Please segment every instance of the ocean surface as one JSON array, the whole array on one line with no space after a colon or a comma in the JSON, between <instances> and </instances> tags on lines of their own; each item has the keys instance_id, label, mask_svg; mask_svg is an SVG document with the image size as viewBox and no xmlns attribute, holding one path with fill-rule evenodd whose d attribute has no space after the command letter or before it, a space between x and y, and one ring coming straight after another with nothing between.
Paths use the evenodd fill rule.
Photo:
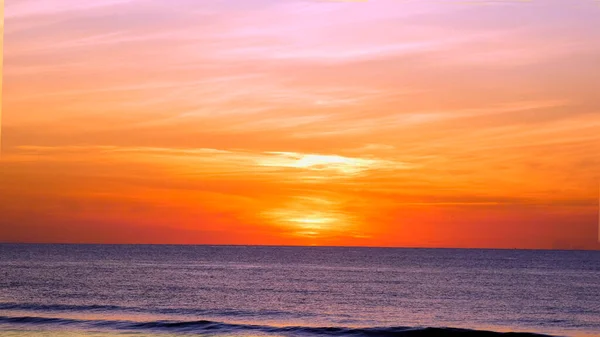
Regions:
<instances>
[{"instance_id":1,"label":"ocean surface","mask_svg":"<svg viewBox=\"0 0 600 337\"><path fill-rule=\"evenodd\" d=\"M570 251L415 249L296 247L195 246L97 245L22 245L0 244L0 336L178 336L182 335L237 336L498 336L503 332L520 332L564 336L600 336L600 252Z\"/></svg>"}]
</instances>

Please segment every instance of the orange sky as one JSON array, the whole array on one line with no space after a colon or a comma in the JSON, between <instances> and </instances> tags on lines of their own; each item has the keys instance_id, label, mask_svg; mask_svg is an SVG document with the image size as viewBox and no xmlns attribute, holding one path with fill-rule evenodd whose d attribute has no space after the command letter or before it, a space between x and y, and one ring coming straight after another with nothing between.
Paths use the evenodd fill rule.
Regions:
<instances>
[{"instance_id":1,"label":"orange sky","mask_svg":"<svg viewBox=\"0 0 600 337\"><path fill-rule=\"evenodd\" d=\"M367 2L336 2L297 0L196 1L132 0L16 0L5 3L4 73L1 156L0 161L0 241L45 242L265 244L539 248L566 247L598 249L598 194L600 175L600 6L593 0L468 3L452 1L371 0Z\"/></svg>"}]
</instances>

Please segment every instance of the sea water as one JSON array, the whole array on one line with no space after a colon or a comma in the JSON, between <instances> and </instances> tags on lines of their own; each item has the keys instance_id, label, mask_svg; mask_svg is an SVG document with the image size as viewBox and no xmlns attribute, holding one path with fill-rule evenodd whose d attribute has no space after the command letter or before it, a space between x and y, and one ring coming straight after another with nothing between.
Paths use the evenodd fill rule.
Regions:
<instances>
[{"instance_id":1,"label":"sea water","mask_svg":"<svg viewBox=\"0 0 600 337\"><path fill-rule=\"evenodd\" d=\"M486 336L484 331L537 333L559 336L600 336L600 251L545 251L523 250L353 248L334 247L184 246L140 245L28 245L0 244L0 336L95 336L118 335L151 336L205 335L278 336Z\"/></svg>"}]
</instances>

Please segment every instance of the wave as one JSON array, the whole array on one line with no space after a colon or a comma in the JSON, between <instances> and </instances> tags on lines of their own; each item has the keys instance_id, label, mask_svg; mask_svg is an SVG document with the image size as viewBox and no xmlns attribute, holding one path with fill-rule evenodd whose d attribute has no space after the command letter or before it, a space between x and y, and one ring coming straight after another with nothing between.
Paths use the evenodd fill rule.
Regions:
<instances>
[{"instance_id":1,"label":"wave","mask_svg":"<svg viewBox=\"0 0 600 337\"><path fill-rule=\"evenodd\" d=\"M118 306L110 305L80 305L58 304L44 304L22 303L0 303L0 310L16 310L39 311L50 312L73 311L102 311L123 310L136 309Z\"/></svg>"},{"instance_id":2,"label":"wave","mask_svg":"<svg viewBox=\"0 0 600 337\"><path fill-rule=\"evenodd\" d=\"M505 333L489 331L452 328L383 327L363 328L340 327L274 326L264 325L236 324L205 320L191 321L154 321L144 322L109 320L88 320L61 318L24 316L17 317L5 316L0 316L0 324L57 327L71 326L81 328L137 331L205 334L212 335L239 333L254 333L273 334L281 336L346 336L379 337L500 337L537 337L550 336L531 333L525 333L513 332Z\"/></svg>"},{"instance_id":3,"label":"wave","mask_svg":"<svg viewBox=\"0 0 600 337\"><path fill-rule=\"evenodd\" d=\"M84 305L62 304L13 303L6 303L0 303L0 310L20 311L50 313L61 312L118 312L141 313L164 314L195 315L211 315L241 317L262 317L266 316L285 317L295 316L299 317L316 316L305 312L302 313L270 310L259 310L247 311L236 309L213 309L191 308L146 308L130 306L102 305Z\"/></svg>"}]
</instances>

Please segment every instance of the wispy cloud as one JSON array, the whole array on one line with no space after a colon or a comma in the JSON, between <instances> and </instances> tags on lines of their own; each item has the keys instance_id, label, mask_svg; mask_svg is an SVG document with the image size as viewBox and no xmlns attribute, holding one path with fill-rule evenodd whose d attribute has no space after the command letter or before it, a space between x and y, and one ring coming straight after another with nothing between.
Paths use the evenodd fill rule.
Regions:
<instances>
[{"instance_id":1,"label":"wispy cloud","mask_svg":"<svg viewBox=\"0 0 600 337\"><path fill-rule=\"evenodd\" d=\"M187 149L143 147L93 146L66 146L60 147L38 146L17 146L18 152L7 158L7 161L48 160L52 161L81 160L81 156L87 156L96 157L100 155L117 156L122 160L129 158L134 161L156 161L157 164L168 163L174 167L186 166L188 170L195 164L203 163L202 168L197 168L198 172L215 173L224 170L234 170L250 174L262 171L272 173L280 170L289 174L291 169L296 171L317 172L322 179L334 178L338 176L353 176L371 170L401 170L412 169L413 165L407 163L371 158L348 157L340 155L332 155L286 152L254 152L239 150L226 150L205 148Z\"/></svg>"},{"instance_id":2,"label":"wispy cloud","mask_svg":"<svg viewBox=\"0 0 600 337\"><path fill-rule=\"evenodd\" d=\"M50 15L55 15L59 13L70 12L85 11L92 10L104 7L110 7L137 2L140 2L144 0L101 0L90 2L86 2L67 0L62 0L58 1L54 0L19 0L6 3L6 18L9 19L23 17L34 17Z\"/></svg>"}]
</instances>

